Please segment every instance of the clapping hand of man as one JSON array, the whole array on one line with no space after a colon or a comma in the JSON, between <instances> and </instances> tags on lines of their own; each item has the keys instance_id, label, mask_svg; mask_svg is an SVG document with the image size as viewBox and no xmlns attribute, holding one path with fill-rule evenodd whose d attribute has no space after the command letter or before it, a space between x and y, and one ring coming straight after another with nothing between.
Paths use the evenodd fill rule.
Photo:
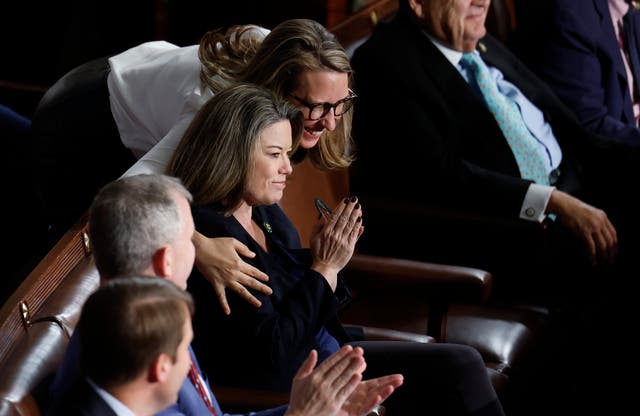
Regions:
<instances>
[{"instance_id":1,"label":"clapping hand of man","mask_svg":"<svg viewBox=\"0 0 640 416\"><path fill-rule=\"evenodd\" d=\"M313 350L298 371L294 379L291 394L289 408L284 416L361 416L366 415L382 403L398 387L403 384L403 375L395 374L365 381L362 381L362 373L366 367L362 348L347 346L343 347L314 369L317 362L317 352Z\"/></svg>"}]
</instances>

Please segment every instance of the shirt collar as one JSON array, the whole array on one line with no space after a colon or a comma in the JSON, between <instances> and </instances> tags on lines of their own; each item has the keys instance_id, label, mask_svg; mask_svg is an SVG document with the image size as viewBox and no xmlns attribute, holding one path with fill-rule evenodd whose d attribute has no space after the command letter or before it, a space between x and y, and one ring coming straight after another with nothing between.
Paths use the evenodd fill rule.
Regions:
<instances>
[{"instance_id":1,"label":"shirt collar","mask_svg":"<svg viewBox=\"0 0 640 416\"><path fill-rule=\"evenodd\" d=\"M87 378L87 381L90 385L96 392L109 406L118 416L135 416L135 414L121 402L105 390L101 388L97 385L91 380Z\"/></svg>"},{"instance_id":2,"label":"shirt collar","mask_svg":"<svg viewBox=\"0 0 640 416\"><path fill-rule=\"evenodd\" d=\"M624 16L628 11L630 6L626 0L608 0L609 11L614 22L616 22Z\"/></svg>"},{"instance_id":3,"label":"shirt collar","mask_svg":"<svg viewBox=\"0 0 640 416\"><path fill-rule=\"evenodd\" d=\"M446 46L440 41L425 31L423 32L445 57L449 61L455 66L458 66L463 54L462 52L452 49Z\"/></svg>"}]
</instances>

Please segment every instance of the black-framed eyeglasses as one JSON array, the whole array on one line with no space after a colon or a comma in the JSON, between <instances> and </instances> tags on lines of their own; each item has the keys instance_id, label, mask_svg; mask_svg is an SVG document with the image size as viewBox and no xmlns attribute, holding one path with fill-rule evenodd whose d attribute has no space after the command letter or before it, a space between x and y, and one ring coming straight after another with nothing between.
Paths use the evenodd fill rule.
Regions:
<instances>
[{"instance_id":1,"label":"black-framed eyeglasses","mask_svg":"<svg viewBox=\"0 0 640 416\"><path fill-rule=\"evenodd\" d=\"M341 116L350 110L352 107L354 100L358 96L349 88L349 95L335 103L310 103L295 95L291 94L289 95L309 110L306 118L310 120L319 120L327 116L332 109L335 117Z\"/></svg>"}]
</instances>

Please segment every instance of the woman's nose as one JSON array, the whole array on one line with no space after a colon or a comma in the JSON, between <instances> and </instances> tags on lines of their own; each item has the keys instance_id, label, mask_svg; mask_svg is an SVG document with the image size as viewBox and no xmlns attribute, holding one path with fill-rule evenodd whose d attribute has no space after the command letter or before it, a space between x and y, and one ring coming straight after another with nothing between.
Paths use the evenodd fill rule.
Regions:
<instances>
[{"instance_id":1,"label":"woman's nose","mask_svg":"<svg viewBox=\"0 0 640 416\"><path fill-rule=\"evenodd\" d=\"M293 169L292 168L291 162L288 156L287 155L284 159L281 169L281 172L287 174L287 175L291 174Z\"/></svg>"},{"instance_id":2,"label":"woman's nose","mask_svg":"<svg viewBox=\"0 0 640 416\"><path fill-rule=\"evenodd\" d=\"M325 130L332 131L335 129L336 125L336 118L333 112L334 111L329 111L326 116L322 119L322 124Z\"/></svg>"}]
</instances>

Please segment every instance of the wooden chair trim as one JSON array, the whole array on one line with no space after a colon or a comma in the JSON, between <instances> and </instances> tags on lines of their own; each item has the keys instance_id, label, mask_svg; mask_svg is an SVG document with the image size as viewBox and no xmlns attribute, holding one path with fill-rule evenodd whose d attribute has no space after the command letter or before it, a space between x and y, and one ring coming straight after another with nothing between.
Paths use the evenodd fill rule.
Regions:
<instances>
[{"instance_id":1,"label":"wooden chair trim","mask_svg":"<svg viewBox=\"0 0 640 416\"><path fill-rule=\"evenodd\" d=\"M396 12L398 8L398 0L377 0L368 6L356 12L352 15L329 29L336 37L341 44L346 48L358 40L368 36L379 22L388 18Z\"/></svg>"},{"instance_id":2,"label":"wooden chair trim","mask_svg":"<svg viewBox=\"0 0 640 416\"><path fill-rule=\"evenodd\" d=\"M28 330L32 322L32 317L36 316L45 302L54 291L64 280L71 271L78 265L80 261L88 257L91 251L88 245L87 228L87 213L58 241L58 242L20 285L0 310L0 362L4 360L10 352L12 346L9 341L15 339L21 331Z\"/></svg>"},{"instance_id":3,"label":"wooden chair trim","mask_svg":"<svg viewBox=\"0 0 640 416\"><path fill-rule=\"evenodd\" d=\"M347 265L350 282L358 285L377 286L425 285L429 290L437 286L455 291L460 288L464 288L476 302L484 303L488 301L492 288L492 275L487 271L475 268L449 265L363 254L355 254ZM393 280L388 278L394 276Z\"/></svg>"},{"instance_id":4,"label":"wooden chair trim","mask_svg":"<svg viewBox=\"0 0 640 416\"><path fill-rule=\"evenodd\" d=\"M6 399L0 399L0 415L4 416L7 415L30 416L42 416L37 402L33 396L29 394L24 397L17 403L12 402Z\"/></svg>"},{"instance_id":5,"label":"wooden chair trim","mask_svg":"<svg viewBox=\"0 0 640 416\"><path fill-rule=\"evenodd\" d=\"M343 326L348 327L352 326L360 328L364 334L364 339L368 341L376 340L391 341L403 341L407 342L430 343L436 342L435 338L431 336L410 332L400 331L392 329L372 327L360 325L353 325L346 323Z\"/></svg>"},{"instance_id":6,"label":"wooden chair trim","mask_svg":"<svg viewBox=\"0 0 640 416\"><path fill-rule=\"evenodd\" d=\"M12 90L16 91L25 92L44 94L48 90L47 86L33 84L10 81L4 80L0 80L0 89Z\"/></svg>"}]
</instances>

